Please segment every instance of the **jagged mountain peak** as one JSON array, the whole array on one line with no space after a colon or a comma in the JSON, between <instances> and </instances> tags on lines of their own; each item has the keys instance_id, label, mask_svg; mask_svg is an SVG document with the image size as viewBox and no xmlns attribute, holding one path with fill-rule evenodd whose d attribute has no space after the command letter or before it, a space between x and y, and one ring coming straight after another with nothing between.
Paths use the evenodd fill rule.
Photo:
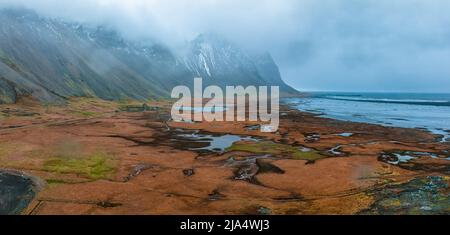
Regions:
<instances>
[{"instance_id":1,"label":"jagged mountain peak","mask_svg":"<svg viewBox=\"0 0 450 235\"><path fill-rule=\"evenodd\" d=\"M213 85L245 85L266 86L275 85L279 86L284 94L295 94L297 91L285 84L282 79L279 69L272 56L269 52L251 53L241 48L237 45L215 34L201 34L190 43L190 48L184 58L185 65L192 73L199 77L206 78L206 83Z\"/></svg>"},{"instance_id":2,"label":"jagged mountain peak","mask_svg":"<svg viewBox=\"0 0 450 235\"><path fill-rule=\"evenodd\" d=\"M272 59L262 63L237 46L216 35L204 34L193 40L185 49L186 53L181 56L177 53L173 53L166 45L156 43L147 40L139 41L128 40L115 30L105 26L86 25L82 23L42 17L32 11L19 9L1 9L0 14L0 76L2 86L0 88L0 102L13 102L19 95L30 94L42 101L54 101L73 96L89 96L112 100L124 98L144 99L154 97L168 97L173 87L180 85L192 86L193 78L200 76L208 80L211 85L269 85L283 83L277 74L278 68Z\"/></svg>"},{"instance_id":3,"label":"jagged mountain peak","mask_svg":"<svg viewBox=\"0 0 450 235\"><path fill-rule=\"evenodd\" d=\"M213 78L222 77L228 75L235 70L242 70L251 71L255 74L256 70L251 62L251 58L241 49L236 45L215 34L201 34L190 43L189 49L184 60L189 69L198 76L209 78Z\"/></svg>"},{"instance_id":4,"label":"jagged mountain peak","mask_svg":"<svg viewBox=\"0 0 450 235\"><path fill-rule=\"evenodd\" d=\"M200 34L194 39L190 42L190 46L194 48L195 49L199 47L206 46L208 46L214 49L219 50L217 49L232 50L239 51L239 47L237 45L221 36L217 34L211 33L203 33L205 34Z\"/></svg>"}]
</instances>

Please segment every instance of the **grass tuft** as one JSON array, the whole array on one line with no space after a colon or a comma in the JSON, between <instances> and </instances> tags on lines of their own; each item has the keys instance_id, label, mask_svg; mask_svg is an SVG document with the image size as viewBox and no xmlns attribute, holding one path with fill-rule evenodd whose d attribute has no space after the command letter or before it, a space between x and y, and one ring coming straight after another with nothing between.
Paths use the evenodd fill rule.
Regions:
<instances>
[{"instance_id":1,"label":"grass tuft","mask_svg":"<svg viewBox=\"0 0 450 235\"><path fill-rule=\"evenodd\" d=\"M44 170L61 174L75 174L83 176L92 179L96 180L101 179L107 179L113 176L116 170L116 165L113 157L103 153L97 153L84 157L75 158L71 157L56 157L51 159L44 162Z\"/></svg>"}]
</instances>

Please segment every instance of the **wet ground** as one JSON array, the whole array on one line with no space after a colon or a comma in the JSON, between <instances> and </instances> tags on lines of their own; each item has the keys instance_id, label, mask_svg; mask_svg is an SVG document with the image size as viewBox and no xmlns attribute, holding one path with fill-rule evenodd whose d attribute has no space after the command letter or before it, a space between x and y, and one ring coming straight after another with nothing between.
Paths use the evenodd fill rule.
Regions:
<instances>
[{"instance_id":1,"label":"wet ground","mask_svg":"<svg viewBox=\"0 0 450 235\"><path fill-rule=\"evenodd\" d=\"M396 215L448 215L450 212L450 192L448 183L449 181L443 177L439 176L430 176L426 177L419 177L407 183L398 185L394 185L378 190L372 191L377 201L369 209L360 213L362 214Z\"/></svg>"},{"instance_id":2,"label":"wet ground","mask_svg":"<svg viewBox=\"0 0 450 235\"><path fill-rule=\"evenodd\" d=\"M33 186L33 182L27 177L18 174L3 172L0 171L0 214L5 215L20 214L21 211L26 208L33 199L35 195L35 192Z\"/></svg>"},{"instance_id":3,"label":"wet ground","mask_svg":"<svg viewBox=\"0 0 450 235\"><path fill-rule=\"evenodd\" d=\"M148 111L123 111L116 103L84 99L66 107L51 107L47 110L37 104L20 108L35 115L6 117L0 124L0 167L21 170L45 180L49 184L38 194L23 214L195 214L359 214L410 214L421 213L443 214L448 206L448 189L449 145L437 142L435 136L423 130L394 128L321 118L283 106L279 131L275 133L260 133L261 123L250 122L192 123L178 123L170 121L170 105L166 103L152 103L150 107L159 107ZM18 203L17 213L24 204ZM15 196L16 203L24 199Z\"/></svg>"},{"instance_id":4,"label":"wet ground","mask_svg":"<svg viewBox=\"0 0 450 235\"><path fill-rule=\"evenodd\" d=\"M197 130L189 130L177 129L172 132L172 136L171 141L181 147L180 143L182 143L185 148L189 150L207 153L210 152L216 152L220 153L224 151L235 143L242 141L258 141L258 139L253 137L228 134L222 134L201 132Z\"/></svg>"},{"instance_id":5,"label":"wet ground","mask_svg":"<svg viewBox=\"0 0 450 235\"><path fill-rule=\"evenodd\" d=\"M448 175L450 174L450 157L447 152L442 151L442 152L435 153L418 151L392 151L381 154L379 158L380 161L406 169L414 171L441 173Z\"/></svg>"}]
</instances>

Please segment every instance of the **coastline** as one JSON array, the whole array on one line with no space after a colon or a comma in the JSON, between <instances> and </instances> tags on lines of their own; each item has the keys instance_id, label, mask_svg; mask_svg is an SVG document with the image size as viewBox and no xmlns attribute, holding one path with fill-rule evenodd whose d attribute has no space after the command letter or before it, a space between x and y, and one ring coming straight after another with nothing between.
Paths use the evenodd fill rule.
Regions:
<instances>
[{"instance_id":1,"label":"coastline","mask_svg":"<svg viewBox=\"0 0 450 235\"><path fill-rule=\"evenodd\" d=\"M450 94L422 94L400 93L383 93L333 92L316 92L310 94L309 98L302 99L290 98L283 99L282 102L296 108L301 111L316 114L320 117L353 122L380 125L388 127L408 128L426 130L436 135L440 135L440 141L444 143L450 139L450 126L448 126L450 112L448 105L450 102L445 100L450 98Z\"/></svg>"}]
</instances>

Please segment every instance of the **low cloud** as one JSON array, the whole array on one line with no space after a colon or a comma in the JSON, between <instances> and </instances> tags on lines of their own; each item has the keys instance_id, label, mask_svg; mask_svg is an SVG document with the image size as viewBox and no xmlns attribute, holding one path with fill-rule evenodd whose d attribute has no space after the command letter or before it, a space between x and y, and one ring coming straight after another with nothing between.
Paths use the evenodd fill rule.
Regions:
<instances>
[{"instance_id":1,"label":"low cloud","mask_svg":"<svg viewBox=\"0 0 450 235\"><path fill-rule=\"evenodd\" d=\"M204 32L215 32L241 45L249 50L271 51L281 68L284 79L290 84L301 90L348 90L381 91L450 92L450 13L450 2L446 0L364 0L195 0L83 0L73 1L51 0L0 0L1 6L21 5L35 10L44 15L95 24L108 24L120 31L124 36L135 39L146 38L163 42L175 48L185 42Z\"/></svg>"}]
</instances>

